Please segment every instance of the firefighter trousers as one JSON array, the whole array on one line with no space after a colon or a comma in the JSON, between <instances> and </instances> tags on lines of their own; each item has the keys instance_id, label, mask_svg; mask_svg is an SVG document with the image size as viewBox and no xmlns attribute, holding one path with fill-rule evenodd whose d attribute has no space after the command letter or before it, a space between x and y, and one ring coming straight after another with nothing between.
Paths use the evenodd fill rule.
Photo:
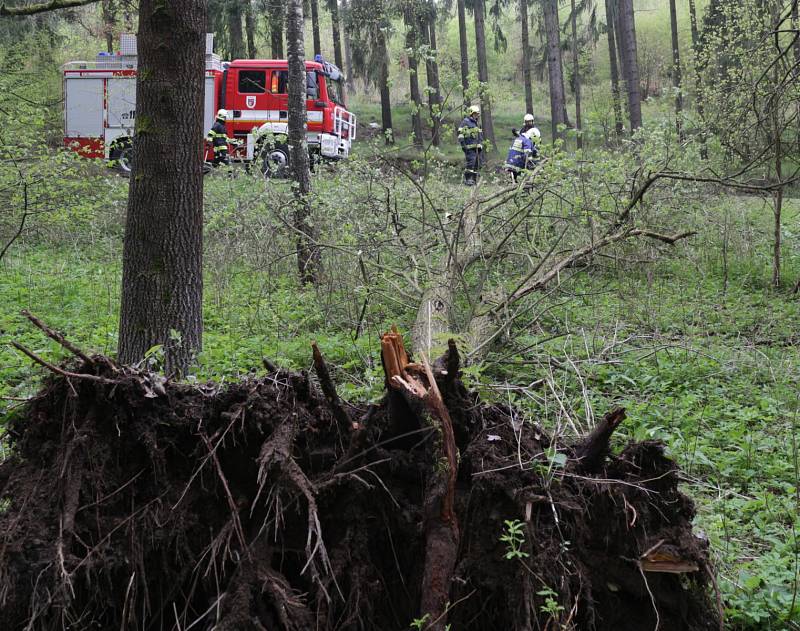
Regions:
<instances>
[{"instance_id":1,"label":"firefighter trousers","mask_svg":"<svg viewBox=\"0 0 800 631\"><path fill-rule=\"evenodd\" d=\"M470 186L475 185L477 182L481 159L481 151L477 148L464 148L465 162L464 175L463 180L465 185Z\"/></svg>"}]
</instances>

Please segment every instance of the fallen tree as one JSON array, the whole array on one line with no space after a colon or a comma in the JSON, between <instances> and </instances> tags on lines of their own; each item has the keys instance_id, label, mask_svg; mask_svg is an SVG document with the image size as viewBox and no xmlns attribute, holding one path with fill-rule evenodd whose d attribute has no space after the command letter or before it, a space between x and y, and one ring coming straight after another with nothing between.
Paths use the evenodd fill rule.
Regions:
<instances>
[{"instance_id":1,"label":"fallen tree","mask_svg":"<svg viewBox=\"0 0 800 631\"><path fill-rule=\"evenodd\" d=\"M704 542L692 534L693 503L678 490L678 470L657 441L630 444L612 456L608 441L624 418L624 410L611 410L592 433L574 445L555 443L540 426L521 423L513 408L483 403L461 384L456 344L434 363L410 361L400 335L392 331L381 341L388 391L380 405L349 404L339 398L319 348L313 349L317 376L268 368L267 374L223 386L183 384L77 351L74 367L57 367L38 395L10 421L6 434L12 453L0 466L0 629L214 629L218 631L260 629L470 629L717 629L721 623L710 599L708 554Z\"/></svg>"}]
</instances>

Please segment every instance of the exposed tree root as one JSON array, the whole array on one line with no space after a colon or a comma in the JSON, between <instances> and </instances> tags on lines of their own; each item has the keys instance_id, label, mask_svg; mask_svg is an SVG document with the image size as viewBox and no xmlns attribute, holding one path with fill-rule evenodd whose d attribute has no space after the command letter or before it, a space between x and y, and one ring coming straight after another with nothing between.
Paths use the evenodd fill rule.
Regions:
<instances>
[{"instance_id":1,"label":"exposed tree root","mask_svg":"<svg viewBox=\"0 0 800 631\"><path fill-rule=\"evenodd\" d=\"M53 631L94 629L233 630L399 630L424 617L424 629L593 630L647 629L708 630L720 628L710 591L707 549L692 533L693 504L678 490L677 470L656 441L631 444L612 456L608 442L623 413L609 413L590 436L574 446L554 443L539 427L514 425L512 409L483 404L460 383L456 345L434 364L410 362L398 333L384 335L382 345L389 392L380 406L349 405L339 400L317 348L315 362L324 393L304 374L279 371L222 387L179 384L95 356L55 370L43 389L9 424L10 456L0 467L0 629ZM562 467L550 459L555 450L568 456ZM517 538L500 540L513 529Z\"/></svg>"}]
</instances>

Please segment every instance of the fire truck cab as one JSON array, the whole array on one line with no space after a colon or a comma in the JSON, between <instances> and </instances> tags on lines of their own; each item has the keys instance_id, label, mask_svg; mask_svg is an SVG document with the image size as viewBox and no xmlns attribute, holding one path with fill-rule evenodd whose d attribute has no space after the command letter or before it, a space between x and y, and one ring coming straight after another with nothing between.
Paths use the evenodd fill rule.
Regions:
<instances>
[{"instance_id":1,"label":"fire truck cab","mask_svg":"<svg viewBox=\"0 0 800 631\"><path fill-rule=\"evenodd\" d=\"M213 51L213 34L207 34L204 109L204 133L209 130L219 109L228 109L227 135L242 142L232 153L233 159L244 161L260 160L265 173L280 173L288 163L289 157L286 141L288 130L288 62L284 60L238 60L224 63ZM137 56L135 35L122 34L118 54L100 53L95 61L75 61L64 64L64 145L85 157L107 159L124 172L130 171L134 150ZM312 158L342 159L349 155L356 128L356 116L346 110L341 91L342 74L337 67L319 58L306 64L307 141Z\"/></svg>"},{"instance_id":2,"label":"fire truck cab","mask_svg":"<svg viewBox=\"0 0 800 631\"><path fill-rule=\"evenodd\" d=\"M228 112L227 128L229 137L241 140L244 148L244 159L252 160L260 157L264 162L261 168L280 170L288 164L286 137L288 133L288 66L285 60L238 60L229 64L224 71L223 86L219 102ZM306 138L312 158L340 159L348 157L356 129L356 116L346 110L341 87L342 75L337 67L319 59L306 62L306 95L307 125Z\"/></svg>"}]
</instances>

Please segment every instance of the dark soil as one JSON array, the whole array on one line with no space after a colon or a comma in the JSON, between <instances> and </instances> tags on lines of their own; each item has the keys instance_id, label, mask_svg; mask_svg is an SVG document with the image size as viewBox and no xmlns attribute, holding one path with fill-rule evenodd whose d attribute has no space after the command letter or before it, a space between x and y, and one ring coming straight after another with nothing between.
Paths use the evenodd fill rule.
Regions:
<instances>
[{"instance_id":1,"label":"dark soil","mask_svg":"<svg viewBox=\"0 0 800 631\"><path fill-rule=\"evenodd\" d=\"M104 377L107 381L54 377L7 429L13 455L0 465L0 611L0 630L89 630L402 630L419 617L425 560L425 485L437 463L430 447L435 430L427 429L395 393L378 406L343 405L344 412L361 426L355 431L335 419L329 402L309 375L279 371L233 384L197 386L173 383L95 358L74 371ZM513 410L483 404L456 380L436 375L453 423L460 457L455 502L460 539L446 619L454 630L702 630L719 628L703 542L692 534L693 503L679 491L676 467L656 441L632 444L587 471L571 445L553 445L547 434L531 424L516 428ZM640 560L648 550L696 568L674 573L645 571ZM505 520L522 522L521 557L506 558ZM554 453L565 454L566 463L549 466Z\"/></svg>"}]
</instances>

